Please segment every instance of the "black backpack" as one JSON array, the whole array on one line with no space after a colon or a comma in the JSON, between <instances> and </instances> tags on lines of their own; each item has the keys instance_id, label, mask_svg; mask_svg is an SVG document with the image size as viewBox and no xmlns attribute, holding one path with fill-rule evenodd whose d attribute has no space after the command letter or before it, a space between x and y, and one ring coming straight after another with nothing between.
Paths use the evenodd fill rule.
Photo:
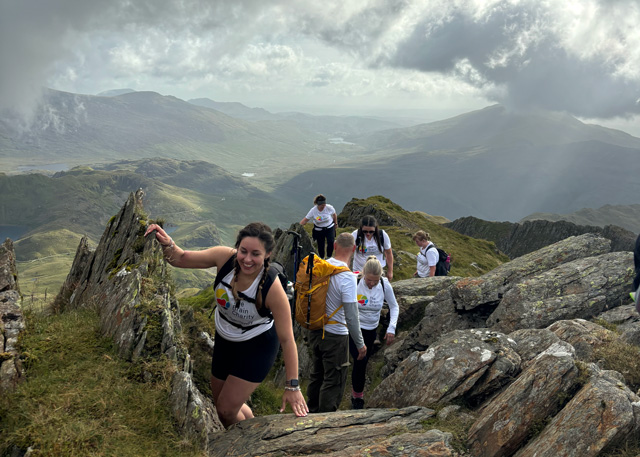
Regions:
<instances>
[{"instance_id":1,"label":"black backpack","mask_svg":"<svg viewBox=\"0 0 640 457\"><path fill-rule=\"evenodd\" d=\"M450 258L448 254L443 250L437 247L432 243L427 249L427 251L432 248L438 249L437 250L439 257L436 267L435 276L447 276L449 272L450 268ZM425 258L426 256L426 250L425 252Z\"/></svg>"},{"instance_id":2,"label":"black backpack","mask_svg":"<svg viewBox=\"0 0 640 457\"><path fill-rule=\"evenodd\" d=\"M270 310L264 306L268 292L276 277L280 280L283 290L287 291L287 286L288 280L283 265L276 261L271 261L267 273L268 275L262 287L262 301L263 305L258 310L258 314L263 317L268 317L273 318ZM217 272L214 280L213 289L215 292L216 287L222 282L223 278L229 274L233 270L236 257L234 253ZM252 303L256 303L255 298L245 296L244 294L240 293L241 298ZM254 326L248 328L244 328L245 332ZM231 286L225 283L225 286L229 287ZM212 311L215 310L215 302ZM236 325L234 322L232 325Z\"/></svg>"}]
</instances>

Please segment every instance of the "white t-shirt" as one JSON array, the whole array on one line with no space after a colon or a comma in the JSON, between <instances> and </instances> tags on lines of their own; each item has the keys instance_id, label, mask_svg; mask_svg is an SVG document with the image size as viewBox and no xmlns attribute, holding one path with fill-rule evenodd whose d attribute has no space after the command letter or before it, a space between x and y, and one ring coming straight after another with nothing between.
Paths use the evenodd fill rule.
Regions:
<instances>
[{"instance_id":1,"label":"white t-shirt","mask_svg":"<svg viewBox=\"0 0 640 457\"><path fill-rule=\"evenodd\" d=\"M324 209L321 211L319 211L317 205L310 210L305 217L308 220L313 222L316 227L322 228L327 227L331 227L334 223L333 216L336 212L332 205L326 204Z\"/></svg>"},{"instance_id":2,"label":"white t-shirt","mask_svg":"<svg viewBox=\"0 0 640 457\"><path fill-rule=\"evenodd\" d=\"M273 320L268 317L264 317L260 316L254 303L241 299L237 307L231 288L226 287L223 283L230 284L234 275L234 271L232 271L225 276L220 284L216 287L215 294L217 303L215 314L215 324L217 332L227 340L239 342L248 340L270 329L273 325ZM249 297L255 297L264 270L257 276L249 288L240 292ZM233 325L228 320L244 327L261 324L244 332L243 329ZM220 316L224 313L224 317Z\"/></svg>"},{"instance_id":3,"label":"white t-shirt","mask_svg":"<svg viewBox=\"0 0 640 457\"><path fill-rule=\"evenodd\" d=\"M337 274L331 277L327 293L326 304L326 313L329 317L342 303L356 303L356 297L357 278L350 270ZM325 325L325 331L335 334L342 335L348 335L348 329L345 316L344 308L342 306L331 319L346 324L329 324ZM348 266L347 264L332 257L326 261L335 266Z\"/></svg>"},{"instance_id":4,"label":"white t-shirt","mask_svg":"<svg viewBox=\"0 0 640 457\"><path fill-rule=\"evenodd\" d=\"M436 248L428 249L434 243L429 242L427 246L420 249L417 258L417 271L419 277L429 277L430 266L436 266L439 259L439 255Z\"/></svg>"},{"instance_id":5,"label":"white t-shirt","mask_svg":"<svg viewBox=\"0 0 640 457\"><path fill-rule=\"evenodd\" d=\"M391 285L386 277L382 277L380 282L371 289L368 288L364 279L362 279L358 282L357 289L358 309L359 313L360 327L366 330L374 330L379 326L380 314L385 299L389 305L390 315L390 323L386 332L395 334L399 313L399 307ZM385 283L383 288L382 281Z\"/></svg>"},{"instance_id":6,"label":"white t-shirt","mask_svg":"<svg viewBox=\"0 0 640 457\"><path fill-rule=\"evenodd\" d=\"M380 262L383 268L386 266L386 259L384 255L384 250L391 249L391 244L389 236L382 230L379 231L382 233L383 241L382 245L383 249L382 253L379 249L374 236L369 241L364 234L364 246L357 246L353 259L353 271L361 271L367 259L370 255L375 255ZM357 243L357 229L351 234Z\"/></svg>"}]
</instances>

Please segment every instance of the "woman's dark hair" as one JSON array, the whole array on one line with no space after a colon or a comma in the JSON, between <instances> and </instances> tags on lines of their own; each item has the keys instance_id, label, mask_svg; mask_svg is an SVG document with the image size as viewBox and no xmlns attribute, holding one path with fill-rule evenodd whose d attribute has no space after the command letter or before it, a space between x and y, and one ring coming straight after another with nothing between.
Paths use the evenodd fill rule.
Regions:
<instances>
[{"instance_id":1,"label":"woman's dark hair","mask_svg":"<svg viewBox=\"0 0 640 457\"><path fill-rule=\"evenodd\" d=\"M316 205L326 203L326 197L322 194L318 194L314 199L314 204Z\"/></svg>"},{"instance_id":2,"label":"woman's dark hair","mask_svg":"<svg viewBox=\"0 0 640 457\"><path fill-rule=\"evenodd\" d=\"M254 237L259 239L264 246L267 256L264 261L264 270L256 295L256 308L259 309L262 307L262 287L268 275L268 271L270 263L270 255L275 245L275 241L270 227L262 222L252 222L239 231L234 248L238 249L242 240L247 237ZM236 256L234 273L234 277L232 281L232 292L237 303L239 303L239 296L237 295L236 280L237 276L240 271L240 266Z\"/></svg>"},{"instance_id":3,"label":"woman's dark hair","mask_svg":"<svg viewBox=\"0 0 640 457\"><path fill-rule=\"evenodd\" d=\"M365 226L370 226L374 227L374 233L373 235L377 245L380 252L383 252L383 244L382 233L379 228L378 223L375 217L371 215L367 215L362 218L360 226L357 233L356 240L356 247L364 253L364 238L365 236L361 228Z\"/></svg>"}]
</instances>

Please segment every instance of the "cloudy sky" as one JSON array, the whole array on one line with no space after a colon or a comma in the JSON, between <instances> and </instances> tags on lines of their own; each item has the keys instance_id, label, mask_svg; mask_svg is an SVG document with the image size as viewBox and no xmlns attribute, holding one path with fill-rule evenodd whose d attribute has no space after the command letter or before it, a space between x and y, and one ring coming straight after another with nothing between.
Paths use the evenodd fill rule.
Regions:
<instances>
[{"instance_id":1,"label":"cloudy sky","mask_svg":"<svg viewBox=\"0 0 640 457\"><path fill-rule=\"evenodd\" d=\"M113 89L151 90L185 99L207 97L217 101L235 101L276 111L292 109L337 114L406 109L427 110L433 113L463 112L500 102L515 110L546 109L565 111L583 119L598 119L604 125L618 126L640 136L640 60L640 2L633 0L326 0L317 3L305 0L0 0L0 106L26 109L34 100L40 86L77 93L92 94Z\"/></svg>"}]
</instances>

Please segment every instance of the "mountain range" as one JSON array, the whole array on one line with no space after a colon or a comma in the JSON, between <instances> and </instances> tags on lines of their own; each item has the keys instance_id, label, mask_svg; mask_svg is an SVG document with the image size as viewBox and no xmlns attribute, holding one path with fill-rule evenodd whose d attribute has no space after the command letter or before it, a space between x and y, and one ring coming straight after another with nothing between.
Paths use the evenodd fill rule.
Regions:
<instances>
[{"instance_id":1,"label":"mountain range","mask_svg":"<svg viewBox=\"0 0 640 457\"><path fill-rule=\"evenodd\" d=\"M419 210L453 219L469 215L488 220L518 220L535 212L566 213L607 204L628 205L637 204L640 193L640 182L637 178L640 168L640 140L623 132L581 122L571 116L552 113L516 114L496 105L446 120L402 129L395 129L346 138L369 151L369 159L348 161L331 167L309 170L291 178L276 190L277 195L291 195L301 207L310 202L314 194L325 191L331 204L340 206L353 197L382 194L410 210Z\"/></svg>"},{"instance_id":2,"label":"mountain range","mask_svg":"<svg viewBox=\"0 0 640 457\"><path fill-rule=\"evenodd\" d=\"M437 122L393 128L394 122L364 117L314 116L302 113L274 113L236 103L222 103L207 99L186 101L152 92L137 92L126 89L90 96L48 90L28 129L6 113L0 114L0 165L5 172L16 173L19 166L44 167L48 164L85 165L95 172L123 170L124 161L156 157L188 163L195 160L221 167L207 176L208 165L202 165L200 175L183 180L179 165L171 164L162 177L165 186L180 181L180 189L193 178L190 190L207 194L211 189L224 187L219 170L237 179L243 174L254 190L261 189L281 208L298 217L311 207L315 194L324 193L338 210L350 199L382 194L406 208L451 220L469 215L483 219L517 221L534 214L569 214L588 208L627 205L629 223L622 226L634 230L633 220L640 220L637 207L640 184L635 177L640 170L640 139L619 131L584 123L568 115L548 112L515 113L496 105ZM120 180L138 183L152 162L143 165L132 165ZM256 206L239 190L236 210L242 212ZM158 161L151 176L157 180L167 162ZM30 225L40 217L28 206L23 214L33 214ZM611 221L584 221L589 225L605 225ZM344 135L342 141L330 142L332 135ZM10 212L5 212L0 225L7 223ZM73 172L78 176L88 173L86 168ZM182 200L189 201L188 191Z\"/></svg>"},{"instance_id":3,"label":"mountain range","mask_svg":"<svg viewBox=\"0 0 640 457\"><path fill-rule=\"evenodd\" d=\"M195 105L171 96L165 96L152 92L131 92L113 96L90 96L47 90L40 105L35 111L30 122L5 112L0 115L0 163L4 171L16 171L21 166L41 166L49 164L90 165L128 159L159 157L187 160L203 160L218 165L235 174L257 173L262 176L277 175L285 171L293 173L311 163L329 164L343 156L346 146L329 142L326 134L308 129L295 122L284 120L252 122L234 118L215 110Z\"/></svg>"}]
</instances>

